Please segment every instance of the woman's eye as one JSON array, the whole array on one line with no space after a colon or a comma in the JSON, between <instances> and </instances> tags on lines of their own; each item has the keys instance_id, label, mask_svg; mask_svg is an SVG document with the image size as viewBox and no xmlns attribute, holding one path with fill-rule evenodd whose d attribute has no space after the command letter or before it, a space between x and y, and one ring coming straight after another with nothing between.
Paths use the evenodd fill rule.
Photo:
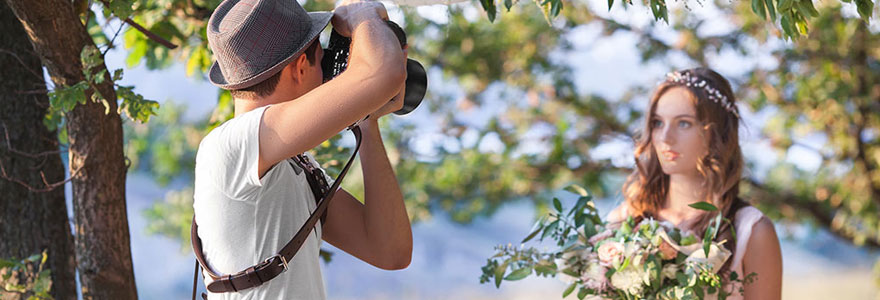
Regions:
<instances>
[{"instance_id":1,"label":"woman's eye","mask_svg":"<svg viewBox=\"0 0 880 300\"><path fill-rule=\"evenodd\" d=\"M663 123L662 121L658 120L653 120L651 123L651 127L654 128L658 128L662 127Z\"/></svg>"},{"instance_id":2,"label":"woman's eye","mask_svg":"<svg viewBox=\"0 0 880 300\"><path fill-rule=\"evenodd\" d=\"M690 128L692 125L692 123L688 121L680 121L678 125L679 125L680 128Z\"/></svg>"}]
</instances>

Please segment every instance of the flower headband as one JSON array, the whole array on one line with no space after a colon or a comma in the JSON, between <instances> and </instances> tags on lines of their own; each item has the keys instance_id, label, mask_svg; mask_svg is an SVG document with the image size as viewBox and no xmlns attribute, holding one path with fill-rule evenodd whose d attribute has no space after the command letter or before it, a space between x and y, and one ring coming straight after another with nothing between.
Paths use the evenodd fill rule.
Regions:
<instances>
[{"instance_id":1,"label":"flower headband","mask_svg":"<svg viewBox=\"0 0 880 300\"><path fill-rule=\"evenodd\" d=\"M689 73L676 72L666 73L666 81L671 83L682 84L688 87L692 87L701 88L706 91L709 99L720 105L726 110L730 112L739 118L739 115L736 106L725 96L717 89L711 86L704 80L692 75Z\"/></svg>"}]
</instances>

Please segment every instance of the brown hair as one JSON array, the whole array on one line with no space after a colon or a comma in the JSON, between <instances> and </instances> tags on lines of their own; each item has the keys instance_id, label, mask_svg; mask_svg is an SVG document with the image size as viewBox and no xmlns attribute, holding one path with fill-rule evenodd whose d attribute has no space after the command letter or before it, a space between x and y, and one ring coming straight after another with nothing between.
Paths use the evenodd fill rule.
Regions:
<instances>
[{"instance_id":1,"label":"brown hair","mask_svg":"<svg viewBox=\"0 0 880 300\"><path fill-rule=\"evenodd\" d=\"M663 172L652 143L651 124L659 100L664 93L675 87L680 87L688 90L696 110L697 118L703 127L704 135L708 140L708 154L697 161L697 170L704 179L704 188L708 190L705 201L718 207L720 211L703 213L693 224L692 230L701 237L712 219L719 213L732 220L737 209L748 205L738 197L740 181L744 163L738 139L739 119L734 102L735 98L729 82L719 74L707 68L696 68L678 72L706 81L706 85L719 91L731 104L733 112L728 110L720 103L711 100L705 88L668 80L659 85L651 98L643 129L637 136L635 154L636 167L623 186L623 194L630 214L639 219L656 216L667 200L670 181L669 176ZM717 239L728 239L724 246L733 252L735 248L735 241L732 237L728 226L724 226Z\"/></svg>"},{"instance_id":2,"label":"brown hair","mask_svg":"<svg viewBox=\"0 0 880 300\"><path fill-rule=\"evenodd\" d=\"M271 95L275 90L280 80L281 71L278 71L277 73L263 81L254 85L242 89L230 90L232 97L242 99L257 99ZM303 51L311 66L316 63L317 48L320 44L318 39L316 37L309 46Z\"/></svg>"}]
</instances>

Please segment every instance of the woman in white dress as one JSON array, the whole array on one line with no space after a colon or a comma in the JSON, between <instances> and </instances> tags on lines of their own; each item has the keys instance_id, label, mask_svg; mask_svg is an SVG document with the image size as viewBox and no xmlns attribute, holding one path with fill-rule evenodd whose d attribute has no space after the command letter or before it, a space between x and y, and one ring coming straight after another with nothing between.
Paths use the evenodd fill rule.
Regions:
<instances>
[{"instance_id":1,"label":"woman in white dress","mask_svg":"<svg viewBox=\"0 0 880 300\"><path fill-rule=\"evenodd\" d=\"M636 218L652 217L657 220L670 222L678 228L702 235L712 218L721 213L733 221L736 237L734 241L729 225L721 230L718 240L728 240L724 245L733 253L722 268L721 274L736 272L739 278L752 273L756 274L752 281L744 285L728 282L724 287L732 294L728 299L781 299L782 263L779 242L772 222L758 210L739 198L739 183L744 165L738 138L739 116L730 84L718 73L706 68L697 68L667 74L667 80L658 86L649 104L645 127L637 140L635 149L636 167L624 186L624 203L613 210L607 218L612 222L624 220L629 216ZM689 204L705 201L715 205L720 211L708 212L692 208Z\"/></svg>"}]
</instances>

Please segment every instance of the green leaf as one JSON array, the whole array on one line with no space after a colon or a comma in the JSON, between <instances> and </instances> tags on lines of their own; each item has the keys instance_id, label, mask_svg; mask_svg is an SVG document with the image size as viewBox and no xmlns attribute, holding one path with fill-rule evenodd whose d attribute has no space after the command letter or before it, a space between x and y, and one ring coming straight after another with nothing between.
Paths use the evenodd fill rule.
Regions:
<instances>
[{"instance_id":1,"label":"green leaf","mask_svg":"<svg viewBox=\"0 0 880 300\"><path fill-rule=\"evenodd\" d=\"M545 227L541 237L542 240L548 236L549 236L557 229L559 224L559 220L555 220L549 224Z\"/></svg>"},{"instance_id":2,"label":"green leaf","mask_svg":"<svg viewBox=\"0 0 880 300\"><path fill-rule=\"evenodd\" d=\"M533 268L529 267L525 267L512 271L508 276L504 277L504 280L513 281L521 280L531 274Z\"/></svg>"},{"instance_id":3,"label":"green leaf","mask_svg":"<svg viewBox=\"0 0 880 300\"><path fill-rule=\"evenodd\" d=\"M558 198L553 198L553 204L555 209L561 214L562 214L562 205Z\"/></svg>"},{"instance_id":4,"label":"green leaf","mask_svg":"<svg viewBox=\"0 0 880 300\"><path fill-rule=\"evenodd\" d=\"M775 7L773 3L773 0L764 0L765 4L766 7L771 19L771 21L775 22L776 20L776 12Z\"/></svg>"},{"instance_id":5,"label":"green leaf","mask_svg":"<svg viewBox=\"0 0 880 300\"><path fill-rule=\"evenodd\" d=\"M862 19L867 23L869 23L871 16L872 18L874 3L870 0L855 0L857 7L858 12Z\"/></svg>"},{"instance_id":6,"label":"green leaf","mask_svg":"<svg viewBox=\"0 0 880 300\"><path fill-rule=\"evenodd\" d=\"M105 80L105 76L107 72L107 70L105 69L103 69L97 73L94 78L94 83L99 84L103 83Z\"/></svg>"},{"instance_id":7,"label":"green leaf","mask_svg":"<svg viewBox=\"0 0 880 300\"><path fill-rule=\"evenodd\" d=\"M538 221L535 225L535 229L525 238L521 241L521 243L525 243L535 237L544 227L544 225L542 221Z\"/></svg>"},{"instance_id":8,"label":"green leaf","mask_svg":"<svg viewBox=\"0 0 880 300\"><path fill-rule=\"evenodd\" d=\"M35 282L34 282L32 290L37 293L42 292L48 292L50 288L52 280L51 279L51 272L48 268L40 272Z\"/></svg>"},{"instance_id":9,"label":"green leaf","mask_svg":"<svg viewBox=\"0 0 880 300\"><path fill-rule=\"evenodd\" d=\"M480 2L483 8L486 12L490 22L494 22L496 15L496 8L494 0L480 0Z\"/></svg>"},{"instance_id":10,"label":"green leaf","mask_svg":"<svg viewBox=\"0 0 880 300\"><path fill-rule=\"evenodd\" d=\"M149 47L145 40L137 40L134 44L126 60L126 64L128 68L133 68L138 65L141 60L147 53Z\"/></svg>"},{"instance_id":11,"label":"green leaf","mask_svg":"<svg viewBox=\"0 0 880 300\"><path fill-rule=\"evenodd\" d=\"M554 17L558 16L561 11L563 7L563 3L562 0L552 0L551 3L551 15Z\"/></svg>"},{"instance_id":12,"label":"green leaf","mask_svg":"<svg viewBox=\"0 0 880 300\"><path fill-rule=\"evenodd\" d=\"M575 194L581 197L585 197L589 196L589 192L584 188L579 185L576 184L572 184L564 188L564 190Z\"/></svg>"},{"instance_id":13,"label":"green leaf","mask_svg":"<svg viewBox=\"0 0 880 300\"><path fill-rule=\"evenodd\" d=\"M133 2L126 0L110 0L109 7L113 14L117 16L119 19L123 20L129 18L133 12L132 6Z\"/></svg>"},{"instance_id":14,"label":"green leaf","mask_svg":"<svg viewBox=\"0 0 880 300\"><path fill-rule=\"evenodd\" d=\"M710 248L711 244L711 240L707 239L706 238L703 242L703 247L702 247L705 254L705 257L709 257Z\"/></svg>"},{"instance_id":15,"label":"green leaf","mask_svg":"<svg viewBox=\"0 0 880 300\"><path fill-rule=\"evenodd\" d=\"M766 14L763 0L751 0L751 7L753 11L754 12L763 19L766 20Z\"/></svg>"},{"instance_id":16,"label":"green leaf","mask_svg":"<svg viewBox=\"0 0 880 300\"><path fill-rule=\"evenodd\" d=\"M714 240L717 236L720 230L720 226L722 223L722 215L719 213L714 219L715 224L713 230L711 239Z\"/></svg>"},{"instance_id":17,"label":"green leaf","mask_svg":"<svg viewBox=\"0 0 880 300\"><path fill-rule=\"evenodd\" d=\"M506 261L502 264L497 266L495 270L495 282L496 288L500 288L501 281L503 280L504 274L508 265L509 261Z\"/></svg>"},{"instance_id":18,"label":"green leaf","mask_svg":"<svg viewBox=\"0 0 880 300\"><path fill-rule=\"evenodd\" d=\"M777 5L777 10L781 12L790 10L792 6L794 0L779 0L778 4Z\"/></svg>"},{"instance_id":19,"label":"green leaf","mask_svg":"<svg viewBox=\"0 0 880 300\"><path fill-rule=\"evenodd\" d=\"M512 6L513 5L512 0L504 0L504 4L507 11L509 12Z\"/></svg>"},{"instance_id":20,"label":"green leaf","mask_svg":"<svg viewBox=\"0 0 880 300\"><path fill-rule=\"evenodd\" d=\"M16 265L16 262L0 258L0 269L1 269L14 266Z\"/></svg>"},{"instance_id":21,"label":"green leaf","mask_svg":"<svg viewBox=\"0 0 880 300\"><path fill-rule=\"evenodd\" d=\"M562 298L564 298L571 294L577 286L577 282L573 282L575 283L571 283L564 291L562 295Z\"/></svg>"},{"instance_id":22,"label":"green leaf","mask_svg":"<svg viewBox=\"0 0 880 300\"><path fill-rule=\"evenodd\" d=\"M586 288L582 287L581 287L578 293L577 298L583 300L587 295L588 291Z\"/></svg>"},{"instance_id":23,"label":"green leaf","mask_svg":"<svg viewBox=\"0 0 880 300\"><path fill-rule=\"evenodd\" d=\"M612 7L614 0L608 0L608 10L610 11Z\"/></svg>"},{"instance_id":24,"label":"green leaf","mask_svg":"<svg viewBox=\"0 0 880 300\"><path fill-rule=\"evenodd\" d=\"M687 205L693 208L702 210L707 211L717 211L718 209L717 207L707 202L699 202Z\"/></svg>"},{"instance_id":25,"label":"green leaf","mask_svg":"<svg viewBox=\"0 0 880 300\"><path fill-rule=\"evenodd\" d=\"M818 17L819 15L818 11L815 8L812 1L810 0L801 0L797 2L798 6L799 7L806 12L809 16L814 17Z\"/></svg>"}]
</instances>

